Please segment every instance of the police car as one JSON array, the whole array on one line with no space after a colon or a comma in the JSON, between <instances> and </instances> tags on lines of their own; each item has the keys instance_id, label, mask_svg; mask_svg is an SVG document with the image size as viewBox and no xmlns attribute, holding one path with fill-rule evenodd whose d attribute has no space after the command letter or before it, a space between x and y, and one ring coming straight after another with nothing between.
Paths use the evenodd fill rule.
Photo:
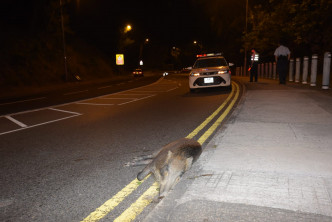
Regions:
<instances>
[{"instance_id":1,"label":"police car","mask_svg":"<svg viewBox=\"0 0 332 222\"><path fill-rule=\"evenodd\" d=\"M195 62L189 75L189 83L190 91L193 91L198 88L219 87L226 87L231 89L231 72L228 64L224 58L221 53L213 53L207 54L197 55L197 59Z\"/></svg>"}]
</instances>

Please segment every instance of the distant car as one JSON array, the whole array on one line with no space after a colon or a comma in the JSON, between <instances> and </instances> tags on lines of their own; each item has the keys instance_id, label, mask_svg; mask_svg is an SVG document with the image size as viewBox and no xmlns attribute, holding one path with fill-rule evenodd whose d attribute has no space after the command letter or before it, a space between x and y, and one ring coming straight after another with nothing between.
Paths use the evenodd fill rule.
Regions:
<instances>
[{"instance_id":1,"label":"distant car","mask_svg":"<svg viewBox=\"0 0 332 222\"><path fill-rule=\"evenodd\" d=\"M138 68L134 70L133 73L134 77L140 77L144 76L143 70L139 68Z\"/></svg>"},{"instance_id":2,"label":"distant car","mask_svg":"<svg viewBox=\"0 0 332 222\"><path fill-rule=\"evenodd\" d=\"M198 88L221 87L226 87L231 89L231 72L228 64L223 56L219 53L215 54L214 53L210 54L198 55L196 60L189 75L189 83L190 91L193 91Z\"/></svg>"}]
</instances>

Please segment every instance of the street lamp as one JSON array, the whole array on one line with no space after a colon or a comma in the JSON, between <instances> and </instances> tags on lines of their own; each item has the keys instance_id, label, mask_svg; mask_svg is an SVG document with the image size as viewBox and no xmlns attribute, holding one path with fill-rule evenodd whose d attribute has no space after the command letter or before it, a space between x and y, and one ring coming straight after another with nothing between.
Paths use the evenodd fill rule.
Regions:
<instances>
[{"instance_id":1,"label":"street lamp","mask_svg":"<svg viewBox=\"0 0 332 222\"><path fill-rule=\"evenodd\" d=\"M247 70L246 65L247 67L247 47L245 43L244 54L244 64L243 75L246 76ZM247 34L247 30L248 26L247 28L248 24L247 26L248 22L248 0L246 0L246 11L245 26L245 35Z\"/></svg>"},{"instance_id":2,"label":"street lamp","mask_svg":"<svg viewBox=\"0 0 332 222\"><path fill-rule=\"evenodd\" d=\"M146 38L144 42L141 43L140 47L139 58L141 67L143 64L143 53L144 45L148 44L150 40L148 39L150 38Z\"/></svg>"},{"instance_id":3,"label":"street lamp","mask_svg":"<svg viewBox=\"0 0 332 222\"><path fill-rule=\"evenodd\" d=\"M63 12L62 5L62 0L59 1L60 7L61 24L62 31L62 35L63 49L64 64L65 74L65 81L68 81L68 71L67 64L66 47L65 37L64 26Z\"/></svg>"},{"instance_id":4,"label":"street lamp","mask_svg":"<svg viewBox=\"0 0 332 222\"><path fill-rule=\"evenodd\" d=\"M124 33L126 33L132 30L132 28L130 24L128 24L125 28Z\"/></svg>"},{"instance_id":5,"label":"street lamp","mask_svg":"<svg viewBox=\"0 0 332 222\"><path fill-rule=\"evenodd\" d=\"M194 45L197 45L199 47L200 51L199 53L202 53L203 45L197 41L195 40L193 41Z\"/></svg>"}]
</instances>

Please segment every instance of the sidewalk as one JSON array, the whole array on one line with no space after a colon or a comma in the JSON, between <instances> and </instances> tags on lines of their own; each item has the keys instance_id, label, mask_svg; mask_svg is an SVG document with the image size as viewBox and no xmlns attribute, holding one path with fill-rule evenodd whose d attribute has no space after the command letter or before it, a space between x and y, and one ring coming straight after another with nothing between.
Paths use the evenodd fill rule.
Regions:
<instances>
[{"instance_id":1,"label":"sidewalk","mask_svg":"<svg viewBox=\"0 0 332 222\"><path fill-rule=\"evenodd\" d=\"M249 83L247 78L236 77L235 79L243 82L247 90L241 102L228 121L204 148L203 154L193 167L176 186L154 209L144 220L149 222L174 221L302 221L332 221L332 98L331 93L296 84L279 85L277 81L260 79L258 83Z\"/></svg>"}]
</instances>

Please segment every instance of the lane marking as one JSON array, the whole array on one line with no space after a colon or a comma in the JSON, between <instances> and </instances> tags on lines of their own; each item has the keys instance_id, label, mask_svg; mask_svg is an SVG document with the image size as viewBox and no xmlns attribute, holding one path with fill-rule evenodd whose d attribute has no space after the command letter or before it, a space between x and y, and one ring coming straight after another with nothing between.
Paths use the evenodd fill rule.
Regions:
<instances>
[{"instance_id":1,"label":"lane marking","mask_svg":"<svg viewBox=\"0 0 332 222\"><path fill-rule=\"evenodd\" d=\"M133 102L134 102L148 98L155 96L155 95L156 94L144 97L130 101L118 104L119 106Z\"/></svg>"},{"instance_id":2,"label":"lane marking","mask_svg":"<svg viewBox=\"0 0 332 222\"><path fill-rule=\"evenodd\" d=\"M94 222L98 221L108 214L111 211L120 203L139 186L150 176L147 176L144 180L140 181L137 179L135 179L131 182L125 187L110 199L103 204L103 205L98 208L87 217L83 220L80 222Z\"/></svg>"},{"instance_id":3,"label":"lane marking","mask_svg":"<svg viewBox=\"0 0 332 222\"><path fill-rule=\"evenodd\" d=\"M90 103L84 102L86 103L82 102L78 102L80 103L76 103L74 104L87 105L93 105L100 106L102 105L107 106L111 106L115 104L104 104L98 103L100 104L96 103Z\"/></svg>"},{"instance_id":4,"label":"lane marking","mask_svg":"<svg viewBox=\"0 0 332 222\"><path fill-rule=\"evenodd\" d=\"M147 206L152 202L154 197L159 193L158 189L159 187L157 182L154 182L153 185L151 185L149 189L140 196L135 203L134 203L128 208L118 217L113 221L115 222L129 222L135 219L145 208Z\"/></svg>"},{"instance_id":5,"label":"lane marking","mask_svg":"<svg viewBox=\"0 0 332 222\"><path fill-rule=\"evenodd\" d=\"M128 208L117 218L113 221L132 221L143 211L145 207L149 205L153 199L158 193L158 185L156 182L150 186L146 192L142 195ZM124 189L119 192L108 201L115 202L116 197L115 196L119 195L123 199L114 206L112 205L106 209L101 212L97 210L89 215L83 222L92 222L98 221L108 214L111 211L136 188L135 188L128 193L125 191L128 184ZM204 128L202 126L208 124L224 107L234 94L237 90L236 96L233 99L232 103L229 105L233 107L238 97L239 93L239 88L236 83L232 83L233 85L233 89L230 95L222 105L209 117L203 122L206 124L202 124L194 130L196 133L191 133L186 137L192 136L191 138L197 134L200 130ZM210 127L209 130L209 136L213 133L212 129L216 130L215 124L212 124L214 128ZM209 137L206 135L200 138L202 144ZM226 108L225 112L229 113L230 109ZM219 122L222 118L220 117L216 120ZM136 182L138 180L136 179L129 184ZM142 182L146 180L150 175L148 175ZM236 85L236 91L234 88Z\"/></svg>"},{"instance_id":6,"label":"lane marking","mask_svg":"<svg viewBox=\"0 0 332 222\"><path fill-rule=\"evenodd\" d=\"M27 125L15 119L10 116L6 116L4 117L11 121L23 128L29 127Z\"/></svg>"},{"instance_id":7,"label":"lane marking","mask_svg":"<svg viewBox=\"0 0 332 222\"><path fill-rule=\"evenodd\" d=\"M98 90L107 88L114 87L113 85L107 85L109 86L105 86L97 88Z\"/></svg>"},{"instance_id":8,"label":"lane marking","mask_svg":"<svg viewBox=\"0 0 332 222\"><path fill-rule=\"evenodd\" d=\"M47 108L50 110L62 112L76 115L80 115L80 113L74 112L63 110L58 109L54 108Z\"/></svg>"},{"instance_id":9,"label":"lane marking","mask_svg":"<svg viewBox=\"0 0 332 222\"><path fill-rule=\"evenodd\" d=\"M178 88L179 87L175 87L175 88L170 89L164 92L169 92L174 90Z\"/></svg>"},{"instance_id":10,"label":"lane marking","mask_svg":"<svg viewBox=\"0 0 332 222\"><path fill-rule=\"evenodd\" d=\"M141 90L137 91L135 90L134 92L150 93L157 93L164 92L166 91L158 90Z\"/></svg>"},{"instance_id":11,"label":"lane marking","mask_svg":"<svg viewBox=\"0 0 332 222\"><path fill-rule=\"evenodd\" d=\"M152 202L142 201L145 199L149 196L151 199L158 194L155 187L156 182L141 196L128 208L117 218L113 221L131 221L135 220L136 216L140 214L144 209L145 207L151 203ZM221 122L227 115L233 107L238 98L239 94L239 87L235 82L236 90L233 88L231 92L236 91L236 94L232 101L227 108L220 116L210 128L203 134L198 141L202 144L209 138L216 129L218 125L220 125ZM155 196L150 196L153 195Z\"/></svg>"},{"instance_id":12,"label":"lane marking","mask_svg":"<svg viewBox=\"0 0 332 222\"><path fill-rule=\"evenodd\" d=\"M210 121L212 121L215 116L219 114L219 113L226 105L233 96L235 92L233 89L231 93L218 109L212 114L202 123L187 136L187 138L192 138L198 134ZM234 88L234 83L232 83L232 84Z\"/></svg>"},{"instance_id":13,"label":"lane marking","mask_svg":"<svg viewBox=\"0 0 332 222\"><path fill-rule=\"evenodd\" d=\"M6 105L20 103L32 101L46 99L46 97L40 97L38 98L30 99L17 101L13 102L1 103L0 105Z\"/></svg>"},{"instance_id":14,"label":"lane marking","mask_svg":"<svg viewBox=\"0 0 332 222\"><path fill-rule=\"evenodd\" d=\"M79 91L71 92L63 94L63 95L67 96L65 95L70 95L83 93L89 91L87 90L81 90L83 91Z\"/></svg>"},{"instance_id":15,"label":"lane marking","mask_svg":"<svg viewBox=\"0 0 332 222\"><path fill-rule=\"evenodd\" d=\"M127 99L134 100L139 98L132 98L124 97L122 98L100 98L98 99L112 100L113 99L118 100L125 99L123 100Z\"/></svg>"},{"instance_id":16,"label":"lane marking","mask_svg":"<svg viewBox=\"0 0 332 222\"><path fill-rule=\"evenodd\" d=\"M120 95L124 95L128 96L129 94L129 96L136 95L151 95L148 93L143 93L145 94L139 93L141 94L137 93L133 93L125 94L115 93L113 94L109 94L112 95L116 94ZM109 96L109 95L108 94L108 96Z\"/></svg>"},{"instance_id":17,"label":"lane marking","mask_svg":"<svg viewBox=\"0 0 332 222\"><path fill-rule=\"evenodd\" d=\"M75 117L83 114L76 114L78 115L74 115L58 119L50 121L44 122L39 124L28 126L24 128L21 128L13 130L0 133L0 135L8 134L11 133L19 131L26 129L33 128L35 127L44 125L59 121Z\"/></svg>"},{"instance_id":18,"label":"lane marking","mask_svg":"<svg viewBox=\"0 0 332 222\"><path fill-rule=\"evenodd\" d=\"M226 109L213 124L198 140L198 142L202 144L213 134L216 129L221 123L229 113L233 107L239 96L239 87L236 83L236 94L234 98L233 98L231 102L227 107Z\"/></svg>"}]
</instances>

